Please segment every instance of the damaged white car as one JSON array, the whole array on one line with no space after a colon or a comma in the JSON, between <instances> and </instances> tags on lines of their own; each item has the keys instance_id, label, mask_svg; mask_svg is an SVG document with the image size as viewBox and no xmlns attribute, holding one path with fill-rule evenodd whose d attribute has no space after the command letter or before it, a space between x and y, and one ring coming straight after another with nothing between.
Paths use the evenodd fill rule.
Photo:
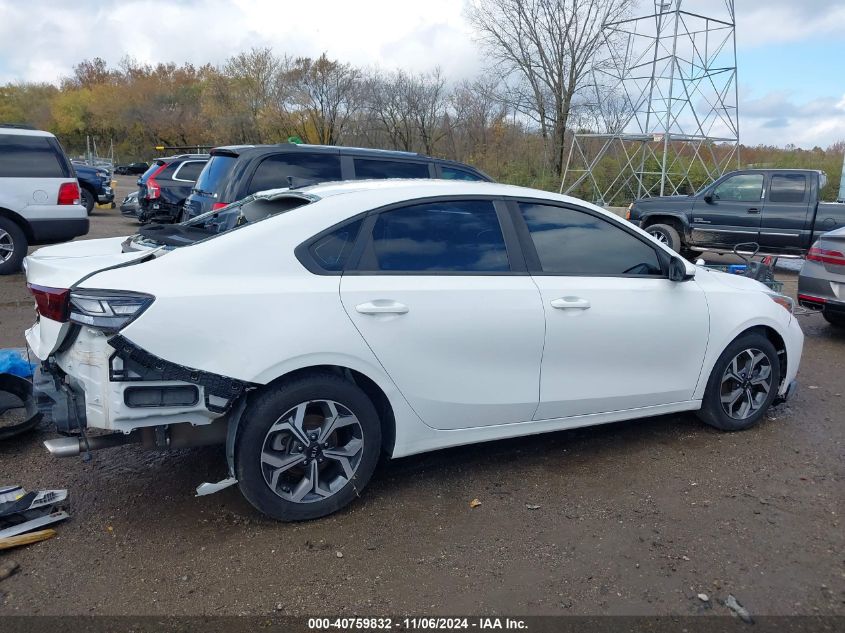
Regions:
<instances>
[{"instance_id":1,"label":"damaged white car","mask_svg":"<svg viewBox=\"0 0 845 633\"><path fill-rule=\"evenodd\" d=\"M42 405L61 431L75 435L45 442L56 455L71 455L130 442L160 449L225 442L229 473L219 483L200 486L205 493L235 483L257 509L279 520L311 519L336 511L356 498L367 484L381 454L397 457L458 445L684 411L697 411L705 422L725 430L746 429L759 421L771 404L792 394L804 341L789 299L752 280L694 267L636 227L589 204L566 196L491 183L401 180L326 184L261 194L183 225L148 228L135 237L82 241L44 248L26 259L27 276L40 315L26 338L42 363L36 385Z\"/></svg>"}]
</instances>

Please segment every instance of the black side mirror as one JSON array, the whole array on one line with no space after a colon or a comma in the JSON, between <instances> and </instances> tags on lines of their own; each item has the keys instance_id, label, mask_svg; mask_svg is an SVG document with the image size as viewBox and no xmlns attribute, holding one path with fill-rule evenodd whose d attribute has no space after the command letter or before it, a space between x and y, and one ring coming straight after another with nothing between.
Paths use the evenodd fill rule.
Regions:
<instances>
[{"instance_id":1,"label":"black side mirror","mask_svg":"<svg viewBox=\"0 0 845 633\"><path fill-rule=\"evenodd\" d=\"M687 273L687 269L684 260L679 257L672 257L669 263L668 275L670 280L674 282L680 282L690 278Z\"/></svg>"},{"instance_id":2,"label":"black side mirror","mask_svg":"<svg viewBox=\"0 0 845 633\"><path fill-rule=\"evenodd\" d=\"M712 194L708 193L703 196L703 198L704 202L708 204L712 204L714 199Z\"/></svg>"}]
</instances>

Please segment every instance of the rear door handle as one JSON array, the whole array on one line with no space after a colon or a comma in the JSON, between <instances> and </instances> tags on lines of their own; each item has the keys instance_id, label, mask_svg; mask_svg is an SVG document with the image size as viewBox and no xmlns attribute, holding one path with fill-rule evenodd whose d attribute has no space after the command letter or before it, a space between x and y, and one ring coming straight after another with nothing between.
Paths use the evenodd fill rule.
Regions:
<instances>
[{"instance_id":1,"label":"rear door handle","mask_svg":"<svg viewBox=\"0 0 845 633\"><path fill-rule=\"evenodd\" d=\"M390 300L374 300L372 301L363 303L355 306L356 311L362 314L372 315L383 314L405 314L410 310L405 304Z\"/></svg>"},{"instance_id":2,"label":"rear door handle","mask_svg":"<svg viewBox=\"0 0 845 633\"><path fill-rule=\"evenodd\" d=\"M591 305L589 301L580 297L568 296L555 299L550 302L551 306L557 309L575 309L582 310L589 309Z\"/></svg>"},{"instance_id":3,"label":"rear door handle","mask_svg":"<svg viewBox=\"0 0 845 633\"><path fill-rule=\"evenodd\" d=\"M750 214L756 214L760 212L759 209L760 208L748 208L747 211Z\"/></svg>"}]
</instances>

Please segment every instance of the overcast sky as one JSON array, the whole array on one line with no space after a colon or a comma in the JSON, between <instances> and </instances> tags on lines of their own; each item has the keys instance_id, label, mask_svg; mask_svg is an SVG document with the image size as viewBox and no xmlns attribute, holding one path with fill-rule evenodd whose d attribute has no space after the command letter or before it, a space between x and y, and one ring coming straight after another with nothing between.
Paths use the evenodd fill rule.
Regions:
<instances>
[{"instance_id":1,"label":"overcast sky","mask_svg":"<svg viewBox=\"0 0 845 633\"><path fill-rule=\"evenodd\" d=\"M329 56L360 65L427 70L438 64L449 78L458 79L476 74L484 65L463 14L464 0L181 0L0 0L0 84L18 81L56 81L82 59L98 56L115 65L126 54L142 62L168 61L217 64L233 54L257 46L272 46L277 53L316 56L325 50ZM845 4L842 0L736 0L741 141L747 144L794 144L805 147L827 146L845 136ZM725 0L685 0L685 8L706 13L722 12ZM641 0L641 6L651 5L651 0Z\"/></svg>"}]
</instances>

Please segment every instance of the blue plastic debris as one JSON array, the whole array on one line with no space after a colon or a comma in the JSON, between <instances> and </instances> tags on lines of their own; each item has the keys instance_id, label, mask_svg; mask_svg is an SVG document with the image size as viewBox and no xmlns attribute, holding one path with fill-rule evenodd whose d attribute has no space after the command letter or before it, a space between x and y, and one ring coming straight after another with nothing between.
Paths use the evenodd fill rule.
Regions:
<instances>
[{"instance_id":1,"label":"blue plastic debris","mask_svg":"<svg viewBox=\"0 0 845 633\"><path fill-rule=\"evenodd\" d=\"M29 362L25 357L25 353L17 349L2 349L0 352L0 373L8 373L23 378L30 378L33 374L35 364Z\"/></svg>"}]
</instances>

